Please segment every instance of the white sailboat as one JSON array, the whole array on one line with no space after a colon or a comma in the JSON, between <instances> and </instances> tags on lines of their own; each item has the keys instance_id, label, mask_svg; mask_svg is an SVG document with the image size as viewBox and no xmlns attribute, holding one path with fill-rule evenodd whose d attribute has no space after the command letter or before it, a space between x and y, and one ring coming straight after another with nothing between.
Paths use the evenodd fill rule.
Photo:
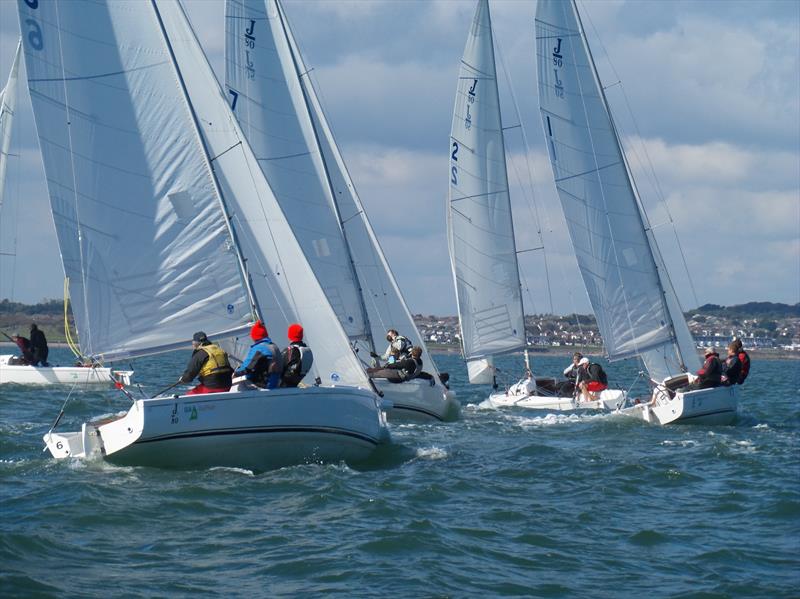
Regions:
<instances>
[{"instance_id":1,"label":"white sailboat","mask_svg":"<svg viewBox=\"0 0 800 599\"><path fill-rule=\"evenodd\" d=\"M536 31L540 104L543 126L556 186L584 281L610 361L639 356L655 386L651 400L622 411L654 423L691 422L719 424L730 423L735 418L737 401L735 386L684 392L676 390L687 383L686 373L700 366L695 346L639 197L593 60L574 0L538 0L536 18Z\"/></svg>"},{"instance_id":2,"label":"white sailboat","mask_svg":"<svg viewBox=\"0 0 800 599\"><path fill-rule=\"evenodd\" d=\"M459 407L454 394L445 387L408 310L371 227L322 109L282 6L277 0L226 0L226 82L232 108L313 270L350 340L364 362L389 329L393 327L423 349L423 369L433 375L432 381L417 378L397 385L380 378L373 381L393 406L389 413L390 419L443 420L457 418Z\"/></svg>"},{"instance_id":3,"label":"white sailboat","mask_svg":"<svg viewBox=\"0 0 800 599\"><path fill-rule=\"evenodd\" d=\"M46 445L55 458L100 456L119 463L179 467L236 466L261 469L307 461L362 460L390 438L383 411L346 339L233 115L179 2L168 0L144 2L109 1L19 2L29 87L64 264L70 276L77 328L93 355L109 358L147 355L187 346L193 332L202 329L214 340L241 334L256 317L279 328L300 320L316 358L306 381L319 377L324 386L267 390L233 388L226 393L136 399L128 412L84 423L79 432L45 434Z\"/></svg>"},{"instance_id":4,"label":"white sailboat","mask_svg":"<svg viewBox=\"0 0 800 599\"><path fill-rule=\"evenodd\" d=\"M461 63L451 131L448 212L448 233L452 269L455 281L463 355L467 362L469 381L474 384L490 384L495 380L494 356L519 351L526 347L525 325L508 182L491 22L488 0L479 0ZM532 390L518 383L504 392L494 392L489 399L492 405L546 409L551 411L614 408L622 398L622 391L605 390L596 401L578 403L573 397L559 397L551 379L536 379L536 384ZM528 356L525 352L526 368L530 370Z\"/></svg>"},{"instance_id":5,"label":"white sailboat","mask_svg":"<svg viewBox=\"0 0 800 599\"><path fill-rule=\"evenodd\" d=\"M113 370L95 363L88 366L34 366L22 363L15 354L0 355L0 384L9 383L28 385L66 384L89 385L97 384L108 385L117 382L128 385L133 372L128 370ZM3 206L6 175L10 153L12 124L16 107L18 73L22 42L20 39L6 85L0 93L0 211Z\"/></svg>"}]
</instances>

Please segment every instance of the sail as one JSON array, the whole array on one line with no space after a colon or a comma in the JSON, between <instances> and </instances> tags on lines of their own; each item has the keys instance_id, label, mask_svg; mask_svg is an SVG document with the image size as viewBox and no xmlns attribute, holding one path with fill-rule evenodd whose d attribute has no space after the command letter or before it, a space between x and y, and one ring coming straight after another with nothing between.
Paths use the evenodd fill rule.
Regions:
<instances>
[{"instance_id":1,"label":"sail","mask_svg":"<svg viewBox=\"0 0 800 599\"><path fill-rule=\"evenodd\" d=\"M65 275L69 278L73 312L83 353L111 359L142 354L187 344L197 329L213 335L242 329L251 319L250 304L212 174L152 6L149 2L75 2L18 2L29 88Z\"/></svg>"},{"instance_id":2,"label":"sail","mask_svg":"<svg viewBox=\"0 0 800 599\"><path fill-rule=\"evenodd\" d=\"M362 338L367 335L357 281L335 209L326 170L308 110L306 95L299 75L295 56L286 39L285 24L275 3L262 0L227 0L226 5L226 83L232 108L293 231L341 323L351 338Z\"/></svg>"},{"instance_id":3,"label":"sail","mask_svg":"<svg viewBox=\"0 0 800 599\"><path fill-rule=\"evenodd\" d=\"M231 111L227 100L208 63L179 3L170 1L159 1L156 5L163 24L165 38L170 41L178 65L182 67L182 77L198 117L197 121L230 213L240 249L247 263L248 274L262 315L274 341L283 347L286 343L285 336L289 323L300 322L305 330L305 341L314 351L314 362L311 377L318 376L324 383L369 386L369 381L358 359L349 346L349 340L314 273L259 165L256 157Z\"/></svg>"},{"instance_id":4,"label":"sail","mask_svg":"<svg viewBox=\"0 0 800 599\"><path fill-rule=\"evenodd\" d=\"M373 340L382 340L388 328L395 328L423 350L422 360L427 371L436 372L435 366L416 327L372 229L323 111L286 17L280 4L271 0L227 0L226 32L227 56L226 67L228 91L237 97L236 114L252 146L258 148L258 138L271 137L270 144L276 144L286 137L266 98L276 94L275 88L293 90L295 100L291 104L292 114L281 113L281 118L304 124L303 146L296 146L316 158L309 163L315 170L314 180L326 182L325 197L330 199L327 217L340 226L339 235L356 276L351 278L357 293L345 302L342 295L330 295L331 285L324 286L330 301L335 305L346 304L346 313L353 315L367 315L345 327L351 334L363 335L361 327L366 327L367 350ZM287 185L293 185L298 173L289 171ZM267 47L275 48L265 61L259 60ZM257 80L270 82L264 89L252 82ZM264 131L251 124L260 118ZM299 227L305 226L302 218Z\"/></svg>"},{"instance_id":5,"label":"sail","mask_svg":"<svg viewBox=\"0 0 800 599\"><path fill-rule=\"evenodd\" d=\"M11 140L12 122L15 110L17 92L16 90L18 75L18 69L22 42L20 39L15 55L6 85L0 93L0 210L3 205L5 182L5 178L8 162Z\"/></svg>"},{"instance_id":6,"label":"sail","mask_svg":"<svg viewBox=\"0 0 800 599\"><path fill-rule=\"evenodd\" d=\"M540 0L537 5L536 28L540 105L544 131L557 189L580 270L610 359L628 358L675 342L675 331L644 222L614 126L585 41L573 3L556 0ZM675 321L684 317L676 313Z\"/></svg>"},{"instance_id":7,"label":"sail","mask_svg":"<svg viewBox=\"0 0 800 599\"><path fill-rule=\"evenodd\" d=\"M448 232L451 261L455 282L464 356L469 361L519 349L525 345L524 319L508 184L488 0L479 0L461 63L451 131L448 212ZM486 382L485 378L473 378L473 374L491 371L489 365L469 367L471 382Z\"/></svg>"}]
</instances>

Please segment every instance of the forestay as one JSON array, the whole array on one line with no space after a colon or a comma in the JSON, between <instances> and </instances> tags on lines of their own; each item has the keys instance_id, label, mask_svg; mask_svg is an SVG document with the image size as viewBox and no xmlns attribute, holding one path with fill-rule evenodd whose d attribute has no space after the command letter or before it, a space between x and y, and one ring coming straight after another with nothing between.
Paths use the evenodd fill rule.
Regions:
<instances>
[{"instance_id":1,"label":"forestay","mask_svg":"<svg viewBox=\"0 0 800 599\"><path fill-rule=\"evenodd\" d=\"M85 79L92 71L81 65L93 65L93 57L111 55L118 63L93 72L120 78L116 85L107 84L109 97L139 117L139 122L128 120L119 129L148 151L139 162L162 177L184 178L194 182L208 182L196 194L165 205L155 193L140 194L142 204L154 203L165 212L173 205L179 206L184 219L190 218L192 236L194 252L204 251L206 270L217 263L227 268L222 272L236 281L237 303L229 302L226 307L242 305L240 321L250 318L247 287L243 285L236 248L247 262L253 293L259 298L261 314L273 332L285 330L289 322L302 321L308 342L315 350L315 372L326 382L367 385L368 381L349 347L346 337L310 269L238 125L178 1L136 2L113 1L105 3L61 3L44 16L20 2L21 23L35 18L43 33L61 18L61 26L51 32L56 35L59 29L78 33L76 44L102 44L103 52L92 46L93 52L74 61L83 82L100 78ZM185 309L178 315L187 319L189 333L201 327L212 333L208 311ZM223 231L197 229L206 222L194 215L203 200L216 207L213 222ZM215 306L226 289L220 272L217 277L205 300ZM181 302L181 293L195 293L194 285L173 296L163 294L158 297L167 304ZM150 120L170 117L174 119L154 129L141 130ZM206 252L210 234L220 237L221 244ZM205 281L205 270L194 269L194 282ZM148 243L157 243L165 232L161 225ZM171 263L173 246L164 248L164 261ZM120 144L107 150L108 157L115 160ZM109 245L109 254L123 251L118 243ZM165 323L140 320L141 324L154 328ZM160 282L168 275L157 272L150 276ZM151 207L150 218L156 220L162 214ZM170 271L171 277L186 278L183 272ZM129 61L121 61L118 54L131 54ZM98 42L95 30L106 36ZM164 79L147 85L163 73ZM227 228L228 217L235 226ZM81 30L84 21L92 25ZM143 230L150 224L143 218ZM76 76L68 69L70 81ZM57 81L63 86L63 74Z\"/></svg>"},{"instance_id":2,"label":"forestay","mask_svg":"<svg viewBox=\"0 0 800 599\"><path fill-rule=\"evenodd\" d=\"M265 131L245 124L245 131L251 144L258 146L254 136L274 138L275 134L269 126L280 121L264 98L276 91L262 89L256 81L279 88L294 91L289 109L294 113L286 115L281 112L281 118L304 123L304 135L297 149L316 159L307 163L315 169L314 180L325 182L327 196L330 200L327 217L340 226L339 236L347 251L356 275L352 280L357 285L355 301L346 307L346 314L366 315L368 347L374 339L379 345L388 328L395 328L423 349L423 362L428 372L436 372L435 366L416 327L372 229L323 111L285 14L280 4L271 0L229 0L227 4L226 35L228 90L237 107L235 112L240 121L251 123L260 118ZM264 61L259 60L265 48L275 48L275 54ZM328 299L335 305L343 303L343 296L331 295L327 286ZM270 144L277 144L279 140L271 138ZM358 331L354 326L345 330ZM304 227L303 218L298 225Z\"/></svg>"},{"instance_id":3,"label":"forestay","mask_svg":"<svg viewBox=\"0 0 800 599\"><path fill-rule=\"evenodd\" d=\"M448 214L448 230L451 261L455 282L464 356L467 360L471 382L486 382L481 370L490 366L484 358L522 348L525 343L524 319L511 211L488 0L481 0L478 4L460 67L450 141L450 176Z\"/></svg>"},{"instance_id":4,"label":"forestay","mask_svg":"<svg viewBox=\"0 0 800 599\"><path fill-rule=\"evenodd\" d=\"M11 140L12 123L15 111L17 91L18 69L22 43L20 39L15 55L6 85L0 93L0 210L3 206L5 183L5 178L8 162Z\"/></svg>"},{"instance_id":5,"label":"forestay","mask_svg":"<svg viewBox=\"0 0 800 599\"><path fill-rule=\"evenodd\" d=\"M642 217L612 121L581 32L573 4L556 0L541 0L537 5L536 28L540 104L544 130L557 188L580 270L610 359L619 359L633 356L672 341L674 333Z\"/></svg>"}]
</instances>

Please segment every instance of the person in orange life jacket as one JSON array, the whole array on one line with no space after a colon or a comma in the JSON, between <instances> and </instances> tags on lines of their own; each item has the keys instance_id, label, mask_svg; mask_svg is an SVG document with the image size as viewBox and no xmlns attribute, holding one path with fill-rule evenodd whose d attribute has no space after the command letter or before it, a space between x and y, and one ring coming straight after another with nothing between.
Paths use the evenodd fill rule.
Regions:
<instances>
[{"instance_id":1,"label":"person in orange life jacket","mask_svg":"<svg viewBox=\"0 0 800 599\"><path fill-rule=\"evenodd\" d=\"M282 357L278 346L269 338L267 329L261 321L257 321L251 328L250 335L254 342L241 364L236 370L234 376L244 375L249 382L259 387L273 389L278 387L283 369Z\"/></svg>"},{"instance_id":2,"label":"person in orange life jacket","mask_svg":"<svg viewBox=\"0 0 800 599\"><path fill-rule=\"evenodd\" d=\"M412 379L418 376L422 370L422 362L421 357L422 351L420 347L414 346L409 353L401 357L395 362L387 365L382 368L373 367L367 369L367 374L372 378L384 378L394 383L401 383Z\"/></svg>"},{"instance_id":3,"label":"person in orange life jacket","mask_svg":"<svg viewBox=\"0 0 800 599\"><path fill-rule=\"evenodd\" d=\"M15 333L12 338L16 344L21 354L21 357L15 359L15 365L28 365L33 363L34 358L30 340Z\"/></svg>"},{"instance_id":4,"label":"person in orange life jacket","mask_svg":"<svg viewBox=\"0 0 800 599\"><path fill-rule=\"evenodd\" d=\"M697 371L695 375L689 375L690 385L686 388L689 390L696 390L717 387L721 385L722 367L718 354L713 347L707 347L704 353L705 360L703 366Z\"/></svg>"},{"instance_id":5,"label":"person in orange life jacket","mask_svg":"<svg viewBox=\"0 0 800 599\"><path fill-rule=\"evenodd\" d=\"M200 384L196 386L187 393L187 395L225 392L230 390L233 371L229 363L227 353L217 345L210 342L204 332L200 331L194 334L192 344L193 352L185 371L178 381L182 383L190 383L195 377L199 376Z\"/></svg>"},{"instance_id":6,"label":"person in orange life jacket","mask_svg":"<svg viewBox=\"0 0 800 599\"><path fill-rule=\"evenodd\" d=\"M33 355L31 362L34 366L39 365L46 367L49 366L47 359L49 354L49 350L45 335L38 327L35 323L32 323L30 329L30 341L31 351Z\"/></svg>"},{"instance_id":7,"label":"person in orange life jacket","mask_svg":"<svg viewBox=\"0 0 800 599\"><path fill-rule=\"evenodd\" d=\"M607 376L600 364L592 363L587 358L583 357L578 361L578 371L576 377L576 384L581 391L582 401L588 402L596 399L596 393L606 390L608 381Z\"/></svg>"},{"instance_id":8,"label":"person in orange life jacket","mask_svg":"<svg viewBox=\"0 0 800 599\"><path fill-rule=\"evenodd\" d=\"M282 355L284 367L280 385L282 387L297 387L310 370L313 363L313 354L303 341L304 332L303 328L300 324L294 323L288 327L287 336L290 343L284 351Z\"/></svg>"}]
</instances>

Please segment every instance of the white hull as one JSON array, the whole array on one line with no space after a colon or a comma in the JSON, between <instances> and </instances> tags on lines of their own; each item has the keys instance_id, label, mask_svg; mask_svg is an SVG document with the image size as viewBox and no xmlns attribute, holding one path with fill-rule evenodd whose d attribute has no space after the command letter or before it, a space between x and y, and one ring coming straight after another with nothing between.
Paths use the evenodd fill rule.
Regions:
<instances>
[{"instance_id":1,"label":"white hull","mask_svg":"<svg viewBox=\"0 0 800 599\"><path fill-rule=\"evenodd\" d=\"M87 385L109 385L117 381L129 385L133 371L113 371L109 368L101 367L47 367L24 365L13 365L7 364L12 355L2 355L0 359L0 384L7 383L30 385L72 384Z\"/></svg>"},{"instance_id":2,"label":"white hull","mask_svg":"<svg viewBox=\"0 0 800 599\"><path fill-rule=\"evenodd\" d=\"M272 390L253 389L223 393L137 400L128 412L117 416L85 423L80 432L46 434L43 439L54 458L102 456L113 463L173 468L203 468L219 466L247 468L256 471L309 462L357 462L368 458L378 446L390 442L389 432L378 399L372 392L352 387L310 387Z\"/></svg>"},{"instance_id":3,"label":"white hull","mask_svg":"<svg viewBox=\"0 0 800 599\"><path fill-rule=\"evenodd\" d=\"M571 397L566 397L501 393L494 393L489 396L489 402L495 407L520 407L530 409L538 409L552 411L601 410L609 411L614 410L624 401L625 395L623 391L610 389L600 392L599 397L596 401L583 402Z\"/></svg>"},{"instance_id":4,"label":"white hull","mask_svg":"<svg viewBox=\"0 0 800 599\"><path fill-rule=\"evenodd\" d=\"M442 385L431 386L427 380L415 379L401 383L392 383L385 379L373 379L376 386L383 394L384 399L391 401L393 405L387 414L390 421L412 421L416 422L449 421L456 420L460 412L460 405L455 396L455 392L445 389Z\"/></svg>"},{"instance_id":5,"label":"white hull","mask_svg":"<svg viewBox=\"0 0 800 599\"><path fill-rule=\"evenodd\" d=\"M676 392L671 399L660 386L654 393L655 402L637 404L620 410L621 414L637 418L653 424L685 424L728 425L733 423L736 417L738 400L738 393L735 386L721 387L685 392Z\"/></svg>"}]
</instances>

